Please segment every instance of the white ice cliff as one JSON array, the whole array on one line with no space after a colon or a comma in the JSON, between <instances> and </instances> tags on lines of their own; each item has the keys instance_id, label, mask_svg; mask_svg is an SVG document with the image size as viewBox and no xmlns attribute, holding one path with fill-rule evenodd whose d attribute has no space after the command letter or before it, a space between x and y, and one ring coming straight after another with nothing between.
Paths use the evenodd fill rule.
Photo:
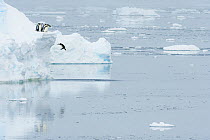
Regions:
<instances>
[{"instance_id":1,"label":"white ice cliff","mask_svg":"<svg viewBox=\"0 0 210 140\"><path fill-rule=\"evenodd\" d=\"M15 81L33 79L40 79L49 78L48 65L49 60L46 59L46 55L50 54L46 52L42 53L39 52L41 45L49 49L54 43L56 38L56 34L46 35L42 33L35 32L35 25L22 13L16 9L0 0L0 58L0 82L11 81ZM47 39L48 41L43 40L43 38Z\"/></svg>"}]
</instances>

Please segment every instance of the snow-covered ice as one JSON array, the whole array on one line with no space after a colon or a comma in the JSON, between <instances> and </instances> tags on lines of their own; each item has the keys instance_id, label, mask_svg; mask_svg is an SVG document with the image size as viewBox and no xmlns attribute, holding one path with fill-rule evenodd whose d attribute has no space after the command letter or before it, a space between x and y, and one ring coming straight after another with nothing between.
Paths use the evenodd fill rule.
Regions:
<instances>
[{"instance_id":1,"label":"snow-covered ice","mask_svg":"<svg viewBox=\"0 0 210 140\"><path fill-rule=\"evenodd\" d=\"M105 38L101 38L96 42L91 43L80 35L81 34L73 33L75 34L67 35L62 35L58 36L54 45L55 46L52 46L50 50L51 54L51 63L110 63L112 62L111 57L111 45ZM66 50L61 50L61 46L56 44L61 43L65 44Z\"/></svg>"}]
</instances>

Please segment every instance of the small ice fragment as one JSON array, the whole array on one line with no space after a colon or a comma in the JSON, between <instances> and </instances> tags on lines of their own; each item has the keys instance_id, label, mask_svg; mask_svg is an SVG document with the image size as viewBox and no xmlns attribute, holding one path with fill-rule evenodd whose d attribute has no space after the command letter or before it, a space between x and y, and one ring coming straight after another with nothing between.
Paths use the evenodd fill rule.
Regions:
<instances>
[{"instance_id":1,"label":"small ice fragment","mask_svg":"<svg viewBox=\"0 0 210 140\"><path fill-rule=\"evenodd\" d=\"M153 127L175 127L175 125L169 124L167 124L163 122L157 123L158 122L154 122L148 126Z\"/></svg>"},{"instance_id":2,"label":"small ice fragment","mask_svg":"<svg viewBox=\"0 0 210 140\"><path fill-rule=\"evenodd\" d=\"M177 19L180 20L185 20L187 18L184 16L177 16Z\"/></svg>"},{"instance_id":3,"label":"small ice fragment","mask_svg":"<svg viewBox=\"0 0 210 140\"><path fill-rule=\"evenodd\" d=\"M166 42L175 42L175 39L166 39Z\"/></svg>"},{"instance_id":4,"label":"small ice fragment","mask_svg":"<svg viewBox=\"0 0 210 140\"><path fill-rule=\"evenodd\" d=\"M208 52L208 50L201 50L204 52Z\"/></svg>"},{"instance_id":5,"label":"small ice fragment","mask_svg":"<svg viewBox=\"0 0 210 140\"><path fill-rule=\"evenodd\" d=\"M125 28L112 28L108 29L104 31L101 31L107 33L114 32L123 31L127 31L127 29Z\"/></svg>"},{"instance_id":6,"label":"small ice fragment","mask_svg":"<svg viewBox=\"0 0 210 140\"><path fill-rule=\"evenodd\" d=\"M133 40L137 40L139 37L134 36L130 38Z\"/></svg>"},{"instance_id":7,"label":"small ice fragment","mask_svg":"<svg viewBox=\"0 0 210 140\"><path fill-rule=\"evenodd\" d=\"M169 28L171 29L183 29L182 25L180 24L175 23L171 25L173 26L171 27Z\"/></svg>"},{"instance_id":8,"label":"small ice fragment","mask_svg":"<svg viewBox=\"0 0 210 140\"><path fill-rule=\"evenodd\" d=\"M23 102L27 101L27 98L20 98L18 99L11 99L8 101L18 101Z\"/></svg>"},{"instance_id":9,"label":"small ice fragment","mask_svg":"<svg viewBox=\"0 0 210 140\"><path fill-rule=\"evenodd\" d=\"M59 22L63 21L64 17L62 16L57 16L56 19L57 22Z\"/></svg>"}]
</instances>

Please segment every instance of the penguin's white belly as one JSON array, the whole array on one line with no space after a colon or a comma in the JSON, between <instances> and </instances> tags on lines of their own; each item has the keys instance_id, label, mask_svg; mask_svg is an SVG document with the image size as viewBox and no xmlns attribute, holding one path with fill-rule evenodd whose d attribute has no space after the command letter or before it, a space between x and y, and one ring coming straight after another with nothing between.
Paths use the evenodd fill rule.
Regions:
<instances>
[{"instance_id":1,"label":"penguin's white belly","mask_svg":"<svg viewBox=\"0 0 210 140\"><path fill-rule=\"evenodd\" d=\"M49 27L45 27L44 30L44 32L47 32Z\"/></svg>"},{"instance_id":2,"label":"penguin's white belly","mask_svg":"<svg viewBox=\"0 0 210 140\"><path fill-rule=\"evenodd\" d=\"M41 32L42 28L42 24L41 26L40 24L38 29L40 29L37 31Z\"/></svg>"}]
</instances>

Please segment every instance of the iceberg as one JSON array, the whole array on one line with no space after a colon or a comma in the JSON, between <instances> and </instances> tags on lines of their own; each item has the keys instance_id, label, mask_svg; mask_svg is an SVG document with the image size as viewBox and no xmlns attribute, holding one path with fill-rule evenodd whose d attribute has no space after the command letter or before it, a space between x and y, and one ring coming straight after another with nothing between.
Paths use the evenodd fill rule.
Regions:
<instances>
[{"instance_id":1,"label":"iceberg","mask_svg":"<svg viewBox=\"0 0 210 140\"><path fill-rule=\"evenodd\" d=\"M50 51L51 55L51 63L55 64L58 63L105 63L112 63L111 56L111 46L109 42L104 38L100 38L97 42L90 42L77 33L74 33L70 35L59 35L56 40L55 44L51 47ZM61 43L65 45L66 50L61 50L61 46L56 44L58 44Z\"/></svg>"},{"instance_id":2,"label":"iceberg","mask_svg":"<svg viewBox=\"0 0 210 140\"><path fill-rule=\"evenodd\" d=\"M58 31L44 33L35 31L36 25L27 18L23 13L19 11L15 8L7 4L2 0L0 0L0 65L0 83L7 82L15 82L31 80L40 80L47 79L51 78L50 73L50 63L111 63L111 46L109 42L105 39L101 38L96 42L91 43L78 34L67 35L63 35ZM67 51L61 50L59 45L58 47L58 43L62 42L66 45Z\"/></svg>"},{"instance_id":3,"label":"iceberg","mask_svg":"<svg viewBox=\"0 0 210 140\"><path fill-rule=\"evenodd\" d=\"M47 34L39 33L35 31L35 25L21 12L11 6L7 4L2 0L0 0L0 58L0 82L16 81L25 80L42 79L49 78L48 59L49 57L45 56L51 54L46 51L43 53L40 52L40 46L44 46L44 47L49 49L54 43L58 32Z\"/></svg>"}]
</instances>

